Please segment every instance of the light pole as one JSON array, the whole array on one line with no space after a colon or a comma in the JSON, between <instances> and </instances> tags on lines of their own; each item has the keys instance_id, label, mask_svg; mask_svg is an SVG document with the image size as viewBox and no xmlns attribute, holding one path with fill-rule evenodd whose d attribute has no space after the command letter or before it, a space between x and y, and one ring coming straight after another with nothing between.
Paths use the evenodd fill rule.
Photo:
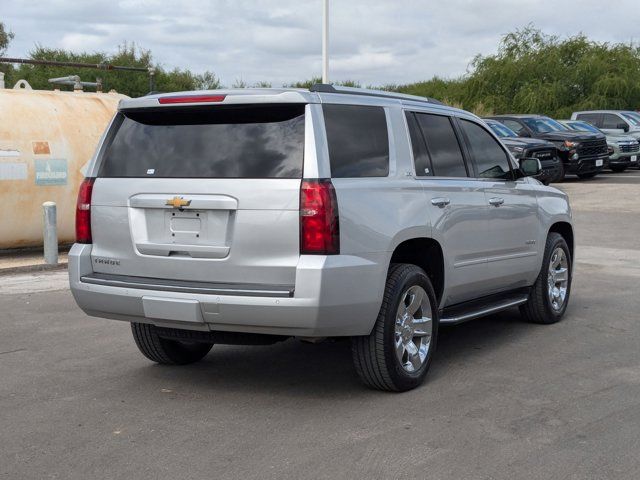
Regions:
<instances>
[{"instance_id":1,"label":"light pole","mask_svg":"<svg viewBox=\"0 0 640 480\"><path fill-rule=\"evenodd\" d=\"M325 84L329 83L328 72L328 32L329 0L323 0L323 20L322 43L323 66L322 69L322 82Z\"/></svg>"}]
</instances>

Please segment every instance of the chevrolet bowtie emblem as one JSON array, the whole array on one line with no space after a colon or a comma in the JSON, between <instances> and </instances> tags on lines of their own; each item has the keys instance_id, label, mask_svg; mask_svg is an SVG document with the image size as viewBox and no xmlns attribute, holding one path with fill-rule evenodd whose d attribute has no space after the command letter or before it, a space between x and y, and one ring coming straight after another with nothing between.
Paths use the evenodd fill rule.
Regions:
<instances>
[{"instance_id":1,"label":"chevrolet bowtie emblem","mask_svg":"<svg viewBox=\"0 0 640 480\"><path fill-rule=\"evenodd\" d=\"M165 204L174 208L182 208L190 205L191 204L191 200L185 200L181 197L174 197L174 198L167 200Z\"/></svg>"}]
</instances>

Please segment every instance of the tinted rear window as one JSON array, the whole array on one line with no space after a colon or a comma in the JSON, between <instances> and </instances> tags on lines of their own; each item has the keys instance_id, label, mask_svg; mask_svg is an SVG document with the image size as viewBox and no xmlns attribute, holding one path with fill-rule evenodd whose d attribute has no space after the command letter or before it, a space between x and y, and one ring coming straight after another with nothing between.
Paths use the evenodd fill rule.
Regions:
<instances>
[{"instance_id":1,"label":"tinted rear window","mask_svg":"<svg viewBox=\"0 0 640 480\"><path fill-rule=\"evenodd\" d=\"M597 125L599 118L599 114L579 114L575 117L580 120L585 121L594 125Z\"/></svg>"},{"instance_id":2,"label":"tinted rear window","mask_svg":"<svg viewBox=\"0 0 640 480\"><path fill-rule=\"evenodd\" d=\"M196 178L302 178L304 138L304 105L263 105L263 106L175 108L151 109L119 113L105 150L100 173L101 177Z\"/></svg>"},{"instance_id":3,"label":"tinted rear window","mask_svg":"<svg viewBox=\"0 0 640 480\"><path fill-rule=\"evenodd\" d=\"M406 112L407 123L409 131L413 153L416 176L426 176L431 175L431 169L429 156L426 147L423 135L420 130L414 113L410 112Z\"/></svg>"},{"instance_id":4,"label":"tinted rear window","mask_svg":"<svg viewBox=\"0 0 640 480\"><path fill-rule=\"evenodd\" d=\"M434 175L442 177L467 177L467 172L462 152L452 125L450 119L445 116L417 113L416 117L423 133L432 162Z\"/></svg>"},{"instance_id":5,"label":"tinted rear window","mask_svg":"<svg viewBox=\"0 0 640 480\"><path fill-rule=\"evenodd\" d=\"M386 116L383 108L370 106L334 105L328 104L323 106L324 118L330 158L331 176L336 178L361 177L378 177L387 176L389 171L389 147Z\"/></svg>"}]
</instances>

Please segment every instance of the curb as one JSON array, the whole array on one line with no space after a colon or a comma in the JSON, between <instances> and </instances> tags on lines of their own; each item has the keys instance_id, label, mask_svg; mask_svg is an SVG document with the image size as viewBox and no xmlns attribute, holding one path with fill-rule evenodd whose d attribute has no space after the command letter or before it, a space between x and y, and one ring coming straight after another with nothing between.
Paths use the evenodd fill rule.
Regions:
<instances>
[{"instance_id":1,"label":"curb","mask_svg":"<svg viewBox=\"0 0 640 480\"><path fill-rule=\"evenodd\" d=\"M44 264L27 265L12 267L4 268L0 267L0 276L8 275L12 274L21 273L38 272L59 270L66 269L69 265L66 263L59 263L54 265Z\"/></svg>"}]
</instances>

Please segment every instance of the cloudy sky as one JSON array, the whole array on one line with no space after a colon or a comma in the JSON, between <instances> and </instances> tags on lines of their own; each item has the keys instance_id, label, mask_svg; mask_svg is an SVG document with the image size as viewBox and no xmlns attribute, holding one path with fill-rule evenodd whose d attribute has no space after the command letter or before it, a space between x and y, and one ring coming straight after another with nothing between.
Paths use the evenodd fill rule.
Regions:
<instances>
[{"instance_id":1,"label":"cloudy sky","mask_svg":"<svg viewBox=\"0 0 640 480\"><path fill-rule=\"evenodd\" d=\"M321 75L321 30L322 0L296 1L234 0L42 0L36 1L2 0L0 18L16 35L6 55L24 57L37 44L80 51L113 51L125 40L152 51L156 61L168 68L179 67L198 72L213 70L227 86L240 79L248 83L267 81L276 85ZM367 84L405 83L437 76L450 77L463 74L476 53L494 53L501 35L531 23L549 33L567 35L583 32L597 41L626 42L640 40L640 15L637 0L604 1L599 0L429 0L420 1L330 0L330 80L354 80Z\"/></svg>"}]
</instances>

